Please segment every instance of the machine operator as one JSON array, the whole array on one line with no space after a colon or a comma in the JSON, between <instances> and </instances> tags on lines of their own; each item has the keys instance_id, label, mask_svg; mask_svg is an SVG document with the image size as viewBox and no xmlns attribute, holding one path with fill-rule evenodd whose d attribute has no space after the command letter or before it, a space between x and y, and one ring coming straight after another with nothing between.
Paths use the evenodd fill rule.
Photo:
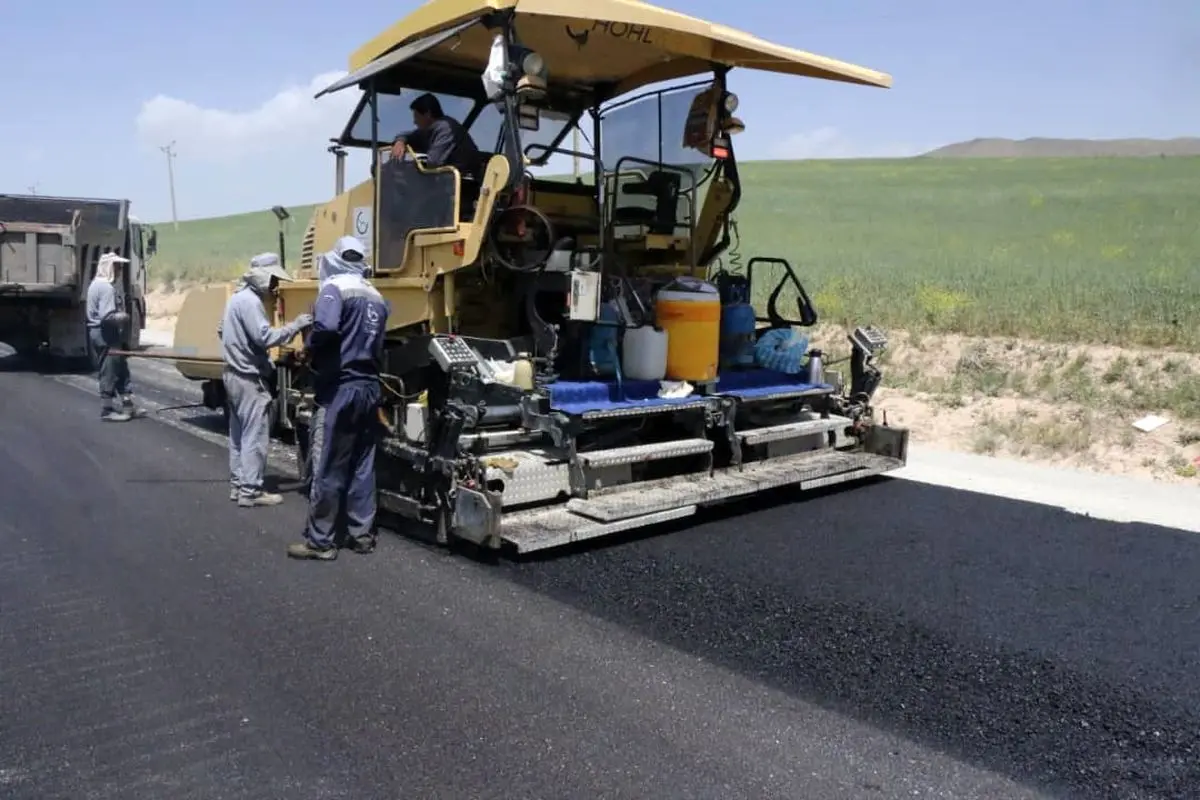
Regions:
<instances>
[{"instance_id":1,"label":"machine operator","mask_svg":"<svg viewBox=\"0 0 1200 800\"><path fill-rule=\"evenodd\" d=\"M125 348L131 321L118 299L118 286L122 285L121 271L130 261L113 253L105 253L98 260L95 276L89 285L86 298L86 322L88 339L98 377L98 386L101 399L101 420L123 422L141 415L132 399L130 385L130 372L126 356L110 353ZM117 400L118 394L121 399L118 407Z\"/></svg>"},{"instance_id":2,"label":"machine operator","mask_svg":"<svg viewBox=\"0 0 1200 800\"><path fill-rule=\"evenodd\" d=\"M391 152L393 160L403 158L406 147L425 155L424 165L428 168L451 166L457 169L462 180L460 186L460 208L462 216L470 216L479 194L479 182L483 159L475 142L460 122L444 114L439 99L429 92L417 97L410 106L415 127L412 131L402 134L395 139Z\"/></svg>"},{"instance_id":3,"label":"machine operator","mask_svg":"<svg viewBox=\"0 0 1200 800\"><path fill-rule=\"evenodd\" d=\"M278 328L271 328L264 306L264 298L276 294L279 281L291 281L290 276L281 268L278 254L264 253L252 258L248 272L243 277L243 286L230 297L217 332L221 342L224 364L222 378L229 408L230 499L242 507L273 506L282 502L281 495L264 491L263 482L268 454L270 430L270 409L274 399L268 387L274 369L269 354L270 349L285 343L312 324L312 316L300 313L293 321Z\"/></svg>"},{"instance_id":4,"label":"machine operator","mask_svg":"<svg viewBox=\"0 0 1200 800\"><path fill-rule=\"evenodd\" d=\"M301 559L334 560L341 545L363 554L374 550L376 505L375 456L380 429L378 410L381 398L380 376L390 305L366 279L370 269L365 259L363 245L353 237L342 237L330 253L323 254L319 268L321 283L314 309L314 320L307 348L312 372L316 407L311 424L312 483L309 492L309 515L302 542L288 546L288 556Z\"/></svg>"}]
</instances>

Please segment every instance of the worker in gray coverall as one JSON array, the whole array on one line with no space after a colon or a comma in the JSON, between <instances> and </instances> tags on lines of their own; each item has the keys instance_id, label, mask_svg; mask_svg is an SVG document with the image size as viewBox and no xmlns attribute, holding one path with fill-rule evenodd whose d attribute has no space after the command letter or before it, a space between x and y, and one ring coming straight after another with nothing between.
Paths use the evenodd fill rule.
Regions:
<instances>
[{"instance_id":1,"label":"worker in gray coverall","mask_svg":"<svg viewBox=\"0 0 1200 800\"><path fill-rule=\"evenodd\" d=\"M218 330L224 361L223 379L229 410L230 498L242 507L277 505L283 501L280 495L263 491L263 482L268 453L270 408L273 400L269 387L274 371L268 350L289 341L313 322L310 314L302 314L280 328L272 328L265 312L264 298L276 294L279 281L292 281L280 265L278 254L264 253L251 260L249 270L243 277L244 284L229 300Z\"/></svg>"},{"instance_id":2,"label":"worker in gray coverall","mask_svg":"<svg viewBox=\"0 0 1200 800\"><path fill-rule=\"evenodd\" d=\"M130 262L114 253L106 253L99 258L95 275L88 288L86 299L86 321L88 341L97 373L102 406L100 419L122 423L142 414L133 403L130 387L130 372L126 356L113 354L111 350L126 349L131 316L124 310L118 291L121 266ZM118 394L121 399L118 407L117 400Z\"/></svg>"}]
</instances>

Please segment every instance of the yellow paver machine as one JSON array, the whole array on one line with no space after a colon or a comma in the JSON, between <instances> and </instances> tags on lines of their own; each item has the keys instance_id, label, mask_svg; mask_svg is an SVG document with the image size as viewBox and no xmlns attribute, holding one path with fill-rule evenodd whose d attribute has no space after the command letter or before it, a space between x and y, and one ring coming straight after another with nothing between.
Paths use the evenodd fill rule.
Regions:
<instances>
[{"instance_id":1,"label":"yellow paver machine","mask_svg":"<svg viewBox=\"0 0 1200 800\"><path fill-rule=\"evenodd\" d=\"M886 74L770 43L743 32L631 0L433 0L381 34L351 56L350 73L320 94L356 88L362 97L336 144L338 196L316 210L305 234L297 282L283 285L272 313L279 322L312 305L319 287L317 261L341 235L357 235L369 249L374 284L391 304L377 484L381 508L433 526L439 539L532 551L687 517L700 508L782 487L806 490L878 475L905 465L909 431L876 421L870 401L881 377L874 363L887 338L869 324L849 332L849 377L825 369L803 333L818 317L791 264L777 255L737 259L735 211L743 192L731 137L743 129L728 78L738 68L887 88ZM428 91L463 125L484 156L473 175L390 154L394 138L411 127L411 102ZM229 289L197 290L185 300L175 342L196 358L178 362L183 375L206 382L208 401L221 406L216 326ZM295 430L299 459L305 463L312 401L299 338L278 352L277 423ZM345 148L371 153L371 179L344 190Z\"/></svg>"}]
</instances>

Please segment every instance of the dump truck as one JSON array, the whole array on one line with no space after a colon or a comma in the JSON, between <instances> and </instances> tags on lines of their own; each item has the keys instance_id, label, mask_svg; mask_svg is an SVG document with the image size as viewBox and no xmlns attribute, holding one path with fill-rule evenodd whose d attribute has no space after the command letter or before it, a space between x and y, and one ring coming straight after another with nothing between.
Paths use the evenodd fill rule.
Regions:
<instances>
[{"instance_id":1,"label":"dump truck","mask_svg":"<svg viewBox=\"0 0 1200 800\"><path fill-rule=\"evenodd\" d=\"M86 292L102 254L112 252L129 259L118 299L131 318L132 346L138 348L146 320L147 265L156 248L155 231L129 215L129 200L20 195L0 195L0 339L20 355L49 357L71 367L86 368L90 361L86 322Z\"/></svg>"},{"instance_id":2,"label":"dump truck","mask_svg":"<svg viewBox=\"0 0 1200 800\"><path fill-rule=\"evenodd\" d=\"M888 89L887 74L768 42L731 28L629 0L433 0L387 29L351 56L349 74L317 95L355 89L361 98L335 144L337 195L314 212L305 234L296 282L283 284L269 311L278 323L311 307L319 290L319 256L347 233L363 240L374 269L372 283L390 303L377 474L380 509L431 526L438 542L535 551L689 517L706 507L787 486L797 492L881 475L905 465L909 432L877 418L871 400L881 379L877 358L888 338L870 323L846 332L848 376L823 368L823 354L805 344L818 317L797 269L782 253L745 256L738 241L736 213L743 190L732 140L744 127L730 77L742 68ZM391 154L393 139L411 127L409 104L427 91L466 129L485 156L475 174ZM217 287L188 296L175 333L181 373L204 381L220 374L215 328L229 287ZM293 433L305 472L313 395L300 336L276 350L275 418ZM371 155L371 178L345 189L343 153L355 147ZM587 163L586 175L548 175L555 157Z\"/></svg>"}]
</instances>

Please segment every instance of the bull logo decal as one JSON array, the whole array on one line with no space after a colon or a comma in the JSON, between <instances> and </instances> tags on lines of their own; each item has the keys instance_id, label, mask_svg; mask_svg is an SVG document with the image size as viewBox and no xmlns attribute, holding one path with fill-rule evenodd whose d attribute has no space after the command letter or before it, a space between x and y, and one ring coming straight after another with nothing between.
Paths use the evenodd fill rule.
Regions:
<instances>
[{"instance_id":1,"label":"bull logo decal","mask_svg":"<svg viewBox=\"0 0 1200 800\"><path fill-rule=\"evenodd\" d=\"M591 31L587 29L578 33L573 30L570 25L564 25L564 30L568 37L572 39L580 50L587 44Z\"/></svg>"}]
</instances>

